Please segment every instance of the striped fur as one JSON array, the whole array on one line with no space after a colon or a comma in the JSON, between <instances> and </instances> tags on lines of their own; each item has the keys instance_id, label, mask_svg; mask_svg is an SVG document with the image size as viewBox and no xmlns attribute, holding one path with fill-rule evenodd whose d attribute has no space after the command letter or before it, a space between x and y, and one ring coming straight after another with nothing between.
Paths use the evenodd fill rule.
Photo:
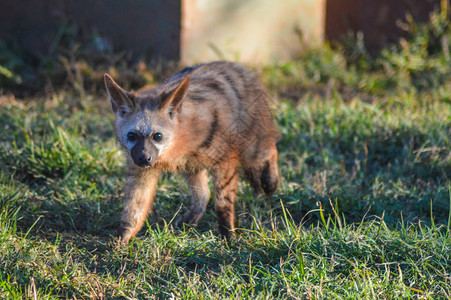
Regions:
<instances>
[{"instance_id":1,"label":"striped fur","mask_svg":"<svg viewBox=\"0 0 451 300\"><path fill-rule=\"evenodd\" d=\"M123 90L106 74L105 81L113 109L117 116L115 123L115 134L127 157L128 177L125 196L125 206L121 220L120 235L124 244L139 231L153 203L159 175L164 170L183 173L190 187L192 203L190 211L181 219L182 222L195 223L202 217L210 197L208 186L208 173L213 176L215 209L221 234L230 240L234 227L234 208L238 179L238 169L240 165L244 168L246 177L256 191L262 190L270 196L277 187L279 181L276 144L278 133L268 103L269 97L255 74L239 64L227 62L214 62L185 68L162 83L149 90L138 92L131 92ZM158 142L159 134L163 136Z\"/></svg>"}]
</instances>

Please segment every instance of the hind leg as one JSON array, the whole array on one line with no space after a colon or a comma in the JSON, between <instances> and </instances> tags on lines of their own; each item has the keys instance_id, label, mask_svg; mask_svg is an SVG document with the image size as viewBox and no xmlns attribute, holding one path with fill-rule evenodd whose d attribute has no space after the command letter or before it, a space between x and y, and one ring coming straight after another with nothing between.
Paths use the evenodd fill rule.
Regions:
<instances>
[{"instance_id":1,"label":"hind leg","mask_svg":"<svg viewBox=\"0 0 451 300\"><path fill-rule=\"evenodd\" d=\"M210 190L208 186L208 175L206 169L200 171L192 173L185 173L184 176L189 186L190 191L191 195L191 206L189 212L184 215L181 220L183 223L192 224L197 224L200 219L203 215L206 209L210 196Z\"/></svg>"},{"instance_id":2,"label":"hind leg","mask_svg":"<svg viewBox=\"0 0 451 300\"><path fill-rule=\"evenodd\" d=\"M243 166L245 170L245 174L253 189L258 193L262 190L269 196L273 194L277 188L279 183L279 175L277 163L278 157L277 149L274 143L269 144L262 150L258 148L252 149L254 152L251 159L249 159L243 162Z\"/></svg>"},{"instance_id":3,"label":"hind leg","mask_svg":"<svg viewBox=\"0 0 451 300\"><path fill-rule=\"evenodd\" d=\"M278 158L278 153L275 144L273 150L268 158L264 163L260 176L261 186L264 192L269 196L273 194L277 188L279 184L279 175L277 162Z\"/></svg>"},{"instance_id":4,"label":"hind leg","mask_svg":"<svg viewBox=\"0 0 451 300\"><path fill-rule=\"evenodd\" d=\"M215 170L214 174L215 180L214 187L215 185L215 210L220 232L229 242L233 235L234 228L235 208L235 203L238 181L238 160L234 159L229 159L224 162L219 164Z\"/></svg>"}]
</instances>

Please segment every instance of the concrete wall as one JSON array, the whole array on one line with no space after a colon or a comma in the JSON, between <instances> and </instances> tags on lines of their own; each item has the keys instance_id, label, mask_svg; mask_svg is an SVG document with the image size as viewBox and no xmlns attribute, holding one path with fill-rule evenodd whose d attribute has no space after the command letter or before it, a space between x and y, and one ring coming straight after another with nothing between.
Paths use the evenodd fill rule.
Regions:
<instances>
[{"instance_id":1,"label":"concrete wall","mask_svg":"<svg viewBox=\"0 0 451 300\"><path fill-rule=\"evenodd\" d=\"M93 44L93 36L103 37L99 41L106 50L125 51L132 53L136 57L144 56L151 59L165 58L171 60L181 60L186 64L223 58L233 60L258 63L289 59L306 45L318 44L323 41L325 34L330 41L340 40L348 32L363 32L368 46L377 48L395 40L402 32L397 25L398 20L404 20L406 13L412 14L416 20L426 20L433 9L439 7L441 0L405 0L401 1L385 0L276 0L17 0L0 0L0 39L17 44L31 53L46 54L55 50L65 36L75 35L72 40L82 42L84 46ZM298 35L297 30L302 32L302 43Z\"/></svg>"},{"instance_id":2,"label":"concrete wall","mask_svg":"<svg viewBox=\"0 0 451 300\"><path fill-rule=\"evenodd\" d=\"M284 59L288 59L298 52L303 46L296 31L300 30L303 34L303 42L309 45L321 43L323 39L325 4L325 0L286 0L282 1L266 0L217 0L213 1L203 0L182 0L182 31L181 58L184 63L190 63L223 58L247 62L259 62Z\"/></svg>"},{"instance_id":3,"label":"concrete wall","mask_svg":"<svg viewBox=\"0 0 451 300\"><path fill-rule=\"evenodd\" d=\"M277 59L289 59L291 55L303 47L294 29L300 29L304 34L304 40L310 44L321 42L323 38L324 8L324 0L286 0L282 1L264 0L22 0L18 1L0 0L0 39L14 41L34 53L45 54L53 51L60 41L61 33L69 31L77 36L74 40L82 41L83 47L92 42L92 33L106 39L99 41L114 50L124 50L132 52L137 57L144 55L149 58L157 59L161 57L172 60L182 59L183 63L216 60L223 54L224 58L243 61L261 62Z\"/></svg>"}]
</instances>

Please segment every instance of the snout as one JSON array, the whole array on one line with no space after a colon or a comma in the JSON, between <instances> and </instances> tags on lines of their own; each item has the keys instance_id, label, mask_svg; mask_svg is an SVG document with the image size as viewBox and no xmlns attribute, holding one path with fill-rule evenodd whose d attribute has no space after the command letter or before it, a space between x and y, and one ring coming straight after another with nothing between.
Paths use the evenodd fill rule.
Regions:
<instances>
[{"instance_id":1,"label":"snout","mask_svg":"<svg viewBox=\"0 0 451 300\"><path fill-rule=\"evenodd\" d=\"M140 167L145 168L153 165L158 157L158 149L150 142L143 138L139 138L135 146L131 150L131 156L135 164Z\"/></svg>"},{"instance_id":2,"label":"snout","mask_svg":"<svg viewBox=\"0 0 451 300\"><path fill-rule=\"evenodd\" d=\"M135 164L136 164L141 167L147 167L151 165L152 158L153 157L149 155L145 155L141 154L140 156L139 154L135 162Z\"/></svg>"}]
</instances>

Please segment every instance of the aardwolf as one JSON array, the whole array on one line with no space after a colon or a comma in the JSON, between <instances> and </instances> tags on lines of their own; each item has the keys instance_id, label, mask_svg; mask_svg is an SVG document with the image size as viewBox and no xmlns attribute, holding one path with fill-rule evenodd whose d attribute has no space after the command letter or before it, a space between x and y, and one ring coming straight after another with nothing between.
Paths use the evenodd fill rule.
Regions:
<instances>
[{"instance_id":1,"label":"aardwolf","mask_svg":"<svg viewBox=\"0 0 451 300\"><path fill-rule=\"evenodd\" d=\"M181 172L189 185L192 201L190 210L181 218L180 222L196 224L203 215L210 197L210 190L208 186L208 172L214 180L214 193L215 209L220 232L229 242L232 237L234 228L234 205L237 189L239 164L244 170L244 174L256 192L263 190L269 196L273 194L279 183L277 160L278 154L276 146L278 134L268 102L269 96L255 74L241 65L229 62L214 62L188 67L170 77L164 82L150 89L134 92L124 90L106 73L104 79L113 110L117 116L114 128L116 139L126 154L127 178L125 190L125 203L118 232L123 246L140 230L153 204L159 177L162 171Z\"/></svg>"}]
</instances>

